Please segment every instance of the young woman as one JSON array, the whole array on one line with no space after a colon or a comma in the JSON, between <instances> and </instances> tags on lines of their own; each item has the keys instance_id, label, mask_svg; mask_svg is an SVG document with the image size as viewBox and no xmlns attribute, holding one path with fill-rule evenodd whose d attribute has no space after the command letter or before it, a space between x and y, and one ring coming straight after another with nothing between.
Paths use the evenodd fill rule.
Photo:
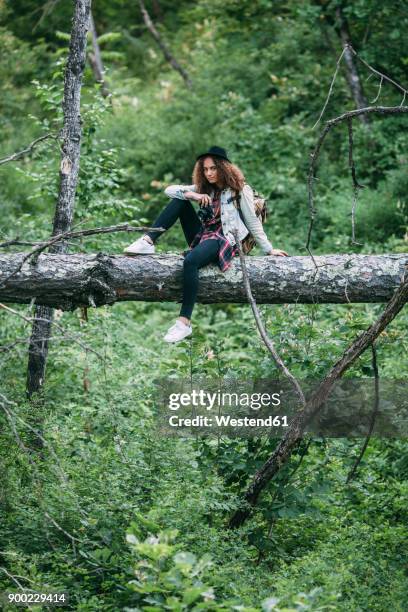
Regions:
<instances>
[{"instance_id":1,"label":"young woman","mask_svg":"<svg viewBox=\"0 0 408 612\"><path fill-rule=\"evenodd\" d=\"M155 221L152 227L162 227L167 230L179 219L189 247L184 260L183 297L180 316L163 338L168 342L177 342L192 334L191 317L198 290L198 272L200 268L216 261L223 272L230 267L233 257L239 253L232 231L237 229L239 240L243 241L249 231L265 255L286 256L287 252L272 247L255 212L253 201L253 192L250 186L246 184L242 171L228 159L226 150L220 147L213 146L205 153L198 156L193 171L193 186L171 185L165 189L165 194L170 197L171 201ZM154 244L162 232L151 231L123 250L128 255L151 254L155 251ZM234 195L240 193L240 207L243 220L234 204ZM190 201L198 201L200 207L198 215Z\"/></svg>"}]
</instances>

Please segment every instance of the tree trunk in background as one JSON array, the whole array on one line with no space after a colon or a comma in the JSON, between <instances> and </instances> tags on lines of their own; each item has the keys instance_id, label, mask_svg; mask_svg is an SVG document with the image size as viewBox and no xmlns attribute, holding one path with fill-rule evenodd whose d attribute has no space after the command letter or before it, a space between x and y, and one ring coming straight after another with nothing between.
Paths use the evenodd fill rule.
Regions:
<instances>
[{"instance_id":1,"label":"tree trunk in background","mask_svg":"<svg viewBox=\"0 0 408 612\"><path fill-rule=\"evenodd\" d=\"M346 77L356 108L364 108L368 106L368 103L364 93L354 57L348 46L352 44L347 20L340 4L336 10L336 15L338 26L339 35L341 39L343 47L347 46L344 56L346 67ZM360 115L359 118L362 123L369 126L369 119L367 115Z\"/></svg>"},{"instance_id":2,"label":"tree trunk in background","mask_svg":"<svg viewBox=\"0 0 408 612\"><path fill-rule=\"evenodd\" d=\"M101 85L101 92L104 97L108 97L110 93L104 77L104 69L99 45L94 21L92 12L91 11L90 20L90 29L92 40L93 52L88 53L88 57L95 77L96 82Z\"/></svg>"},{"instance_id":3,"label":"tree trunk in background","mask_svg":"<svg viewBox=\"0 0 408 612\"><path fill-rule=\"evenodd\" d=\"M188 74L175 58L166 44L163 40L152 21L148 12L144 4L143 0L139 0L139 4L145 24L148 29L162 51L165 58L172 67L174 69L180 74L188 88L192 89L192 83Z\"/></svg>"},{"instance_id":4,"label":"tree trunk in background","mask_svg":"<svg viewBox=\"0 0 408 612\"><path fill-rule=\"evenodd\" d=\"M91 7L91 0L76 0L72 25L68 59L65 72L63 106L64 118L62 136L63 140L59 191L55 212L52 235L56 235L70 230L73 217L75 196L78 177L81 135L80 98L82 77L86 59L86 51L87 33L89 26ZM52 308L41 306L36 306L35 315L29 347L27 379L27 393L29 397L40 390L44 382L49 339L51 331L53 312ZM49 249L51 253L64 253L67 249L66 242L59 242Z\"/></svg>"},{"instance_id":5,"label":"tree trunk in background","mask_svg":"<svg viewBox=\"0 0 408 612\"><path fill-rule=\"evenodd\" d=\"M159 0L152 0L152 5L155 16L158 22L163 20L163 13L160 4Z\"/></svg>"}]
</instances>

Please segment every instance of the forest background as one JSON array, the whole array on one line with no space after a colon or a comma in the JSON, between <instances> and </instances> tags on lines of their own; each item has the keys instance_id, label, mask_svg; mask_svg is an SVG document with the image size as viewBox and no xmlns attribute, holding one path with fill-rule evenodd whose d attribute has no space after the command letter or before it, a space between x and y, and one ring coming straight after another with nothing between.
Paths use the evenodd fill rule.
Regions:
<instances>
[{"instance_id":1,"label":"forest background","mask_svg":"<svg viewBox=\"0 0 408 612\"><path fill-rule=\"evenodd\" d=\"M407 557L407 442L402 439L371 439L354 478L345 482L364 440L307 438L263 494L250 520L236 531L225 527L252 475L276 447L276 439L200 438L189 440L156 436L153 376L186 377L201 375L241 379L276 378L280 374L258 337L249 306L232 304L198 305L194 315L194 342L168 347L160 338L179 309L175 304L130 302L88 310L87 320L78 312L57 311L42 398L25 400L25 382L30 325L23 319L1 310L1 397L8 409L1 412L0 588L53 589L70 593L70 609L85 610L404 610L408 600ZM74 222L94 227L125 222L150 223L167 200L162 191L168 183L190 183L194 157L214 143L227 148L233 161L244 169L248 182L268 197L270 213L265 230L276 248L304 255L308 223L307 178L310 154L323 124L313 128L324 104L342 46L338 7L354 48L365 61L406 88L408 57L408 10L405 2L358 0L354 2L254 0L145 1L160 35L191 80L191 87L172 69L147 29L138 2L94 0L92 10L105 70L106 97L88 61L82 88L83 137ZM354 121L356 168L361 185L356 216L356 245L351 238L352 183L349 170L347 127L339 126L324 145L315 190L318 213L311 244L314 253L395 253L407 251L408 193L406 115ZM43 135L61 129L63 80L73 8L71 1L0 0L1 159ZM287 365L298 378L321 378L351 340L381 313L381 304L313 305L262 305L263 318ZM60 152L57 140L46 140L20 160L0 166L1 241L17 236L29 242L48 238L58 190ZM403 310L376 342L380 378L406 378L408 313ZM384 105L400 105L400 93L356 61L365 99ZM356 107L342 62L323 121ZM113 234L76 241L70 251L120 254L130 235ZM175 228L158 243L158 252L180 252L184 247L181 230ZM373 377L371 355L367 350L346 375L356 378ZM45 444L35 445L35 431L41 421ZM30 315L30 307L14 306L20 314Z\"/></svg>"}]
</instances>

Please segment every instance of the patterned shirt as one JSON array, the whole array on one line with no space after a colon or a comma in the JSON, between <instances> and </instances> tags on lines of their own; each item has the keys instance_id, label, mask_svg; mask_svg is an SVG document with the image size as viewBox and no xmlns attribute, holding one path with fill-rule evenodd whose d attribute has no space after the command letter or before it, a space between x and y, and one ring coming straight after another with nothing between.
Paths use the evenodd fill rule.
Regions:
<instances>
[{"instance_id":1,"label":"patterned shirt","mask_svg":"<svg viewBox=\"0 0 408 612\"><path fill-rule=\"evenodd\" d=\"M190 246L191 250L193 248L205 240L212 239L217 239L219 243L218 262L221 271L225 272L231 265L233 257L239 254L238 246L232 246L223 233L221 219L221 192L219 191L214 193L212 201L210 205L213 211L213 217L205 222L194 238Z\"/></svg>"}]
</instances>

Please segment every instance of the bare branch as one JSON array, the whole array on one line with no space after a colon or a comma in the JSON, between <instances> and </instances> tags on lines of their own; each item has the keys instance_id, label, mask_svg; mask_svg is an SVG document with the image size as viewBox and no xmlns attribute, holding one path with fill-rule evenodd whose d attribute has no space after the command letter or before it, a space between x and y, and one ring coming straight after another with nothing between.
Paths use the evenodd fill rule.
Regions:
<instances>
[{"instance_id":1,"label":"bare branch","mask_svg":"<svg viewBox=\"0 0 408 612\"><path fill-rule=\"evenodd\" d=\"M229 527L239 527L250 515L250 507L255 505L261 492L281 468L288 460L302 438L303 432L307 424L321 409L331 392L336 382L356 360L378 337L403 308L408 299L408 266L402 282L383 312L371 326L353 341L351 345L346 349L343 355L332 367L304 407L297 412L290 423L288 431L273 453L255 475L243 498L245 506L234 513L229 523Z\"/></svg>"},{"instance_id":2,"label":"bare branch","mask_svg":"<svg viewBox=\"0 0 408 612\"><path fill-rule=\"evenodd\" d=\"M33 30L34 31L41 25L43 21L54 9L59 2L61 0L48 0L42 8L38 8L37 11L42 10L42 14L38 22L34 25Z\"/></svg>"},{"instance_id":3,"label":"bare branch","mask_svg":"<svg viewBox=\"0 0 408 612\"><path fill-rule=\"evenodd\" d=\"M346 112L326 122L325 126L320 134L314 150L311 155L308 177L308 193L309 213L310 221L307 236L306 249L313 258L310 248L310 241L315 218L317 212L314 203L314 192L313 188L316 177L316 171L315 171L322 146L328 134L332 128L338 124L352 119L366 113L367 114L393 115L401 113L408 113L408 106L387 107L379 106L374 106L354 110Z\"/></svg>"},{"instance_id":4,"label":"bare branch","mask_svg":"<svg viewBox=\"0 0 408 612\"><path fill-rule=\"evenodd\" d=\"M385 77L381 76L380 82L378 90L377 95L373 101L372 100L371 104L375 104L378 100L381 93L382 86L383 80L383 78Z\"/></svg>"},{"instance_id":5,"label":"bare branch","mask_svg":"<svg viewBox=\"0 0 408 612\"><path fill-rule=\"evenodd\" d=\"M37 144L51 138L52 139L57 139L59 138L58 134L50 133L40 137L36 139L31 143L24 149L18 152L1 159L0 160L0 165L2 165L9 162L18 160L23 157L29 154L35 148Z\"/></svg>"},{"instance_id":6,"label":"bare branch","mask_svg":"<svg viewBox=\"0 0 408 612\"><path fill-rule=\"evenodd\" d=\"M71 540L72 543L76 542L83 543L83 540L76 538L76 537L69 533L58 524L53 517L50 516L48 512L44 512L44 514L58 530L62 532L67 538Z\"/></svg>"},{"instance_id":7,"label":"bare branch","mask_svg":"<svg viewBox=\"0 0 408 612\"><path fill-rule=\"evenodd\" d=\"M359 455L349 473L346 480L346 485L355 476L357 469L361 461L369 442L374 426L379 407L380 400L379 389L379 376L376 352L376 349L373 343L371 347L372 351L372 363L374 375L375 396L374 405L374 409L371 418L368 431L362 448Z\"/></svg>"},{"instance_id":8,"label":"bare branch","mask_svg":"<svg viewBox=\"0 0 408 612\"><path fill-rule=\"evenodd\" d=\"M318 125L326 109L333 90L333 87L338 73L341 62L344 56L350 62L351 53L372 72L370 73L380 77L380 82L378 92L376 97L373 101L372 104L376 103L379 98L381 92L383 80L387 81L403 93L403 99L400 106L404 105L405 100L408 90L403 87L395 81L383 73L375 69L356 52L349 41L343 40L344 44L342 52L337 60L336 67L329 89L329 91L321 112L316 122L311 129L313 129ZM366 104L358 104L359 109L366 108ZM358 100L362 101L363 99L360 95Z\"/></svg>"},{"instance_id":9,"label":"bare branch","mask_svg":"<svg viewBox=\"0 0 408 612\"><path fill-rule=\"evenodd\" d=\"M84 343L80 340L74 335L68 332L59 324L54 320L53 325L58 329L63 332L65 336L77 344L83 349L91 352L97 356L101 361L105 361L105 357L99 353L94 349ZM21 318L28 323L31 323L36 320L43 322L47 322L47 319L36 317L27 317L21 313L9 307L4 304L0 303L0 308L5 310ZM51 336L46 336L47 340L51 340Z\"/></svg>"},{"instance_id":10,"label":"bare branch","mask_svg":"<svg viewBox=\"0 0 408 612\"><path fill-rule=\"evenodd\" d=\"M33 242L21 241L18 236L17 237L8 241L1 243L0 244L0 248L6 248L10 246L36 246L44 243L42 242Z\"/></svg>"},{"instance_id":11,"label":"bare branch","mask_svg":"<svg viewBox=\"0 0 408 612\"><path fill-rule=\"evenodd\" d=\"M351 171L353 186L354 190L362 189L364 186L358 183L356 176L355 164L353 157L353 136L352 119L350 116L347 120L348 125L349 147L349 167Z\"/></svg>"},{"instance_id":12,"label":"bare branch","mask_svg":"<svg viewBox=\"0 0 408 612\"><path fill-rule=\"evenodd\" d=\"M345 55L346 61L350 63L352 53L369 69L371 73L380 77L380 82L377 95L373 103L377 101L380 95L382 84L384 79L404 94L401 104L397 107L370 106L347 112L327 122L319 137L315 148L311 155L308 178L309 225L306 242L306 249L311 257L317 269L316 263L310 248L310 244L312 232L317 211L314 204L314 183L317 179L315 169L323 142L333 126L347 119L349 134L349 164L353 181L353 201L351 214L352 220L352 242L356 245L355 236L355 213L359 191L363 186L357 183L353 158L352 118L372 113L391 114L408 111L408 107L404 106L407 90L384 74L375 69L358 55L348 40L347 24L340 8L337 8L337 15L343 25L342 39L345 44L342 52L337 62L336 68L324 106L313 128L316 127L324 113L331 95L340 64ZM356 99L363 101L362 92L356 92ZM353 66L349 65L352 71Z\"/></svg>"},{"instance_id":13,"label":"bare branch","mask_svg":"<svg viewBox=\"0 0 408 612\"><path fill-rule=\"evenodd\" d=\"M374 68L359 55L349 43L348 47L351 52L357 57L359 61L365 65L372 73L378 76L382 79L384 79L390 83L404 94L404 99L408 91L408 90L403 87L395 81L386 75L379 71Z\"/></svg>"},{"instance_id":14,"label":"bare branch","mask_svg":"<svg viewBox=\"0 0 408 612\"><path fill-rule=\"evenodd\" d=\"M326 109L332 93L334 85L340 66L340 64L345 53L346 49L344 47L342 51L342 52L338 59L336 64L336 68L330 85L328 94L320 114L317 120L313 126L312 127L313 130L318 124L323 116Z\"/></svg>"},{"instance_id":15,"label":"bare branch","mask_svg":"<svg viewBox=\"0 0 408 612\"><path fill-rule=\"evenodd\" d=\"M157 30L144 4L143 0L139 0L139 4L143 17L146 26L162 51L165 58L172 67L180 74L188 88L192 89L192 83L190 78L188 74L175 58Z\"/></svg>"},{"instance_id":16,"label":"bare branch","mask_svg":"<svg viewBox=\"0 0 408 612\"><path fill-rule=\"evenodd\" d=\"M351 173L352 177L353 189L353 201L351 214L352 222L352 240L353 244L357 244L355 238L355 213L357 202L359 190L364 187L357 182L356 174L355 165L353 157L353 136L352 117L347 120L348 125L349 147L349 166Z\"/></svg>"},{"instance_id":17,"label":"bare branch","mask_svg":"<svg viewBox=\"0 0 408 612\"><path fill-rule=\"evenodd\" d=\"M37 467L33 459L29 450L25 445L22 440L17 430L15 423L14 413L6 406L10 406L13 404L2 394L0 394L0 406L5 414L8 421L16 442L18 446L25 454L29 462L34 470L37 471Z\"/></svg>"},{"instance_id":18,"label":"bare branch","mask_svg":"<svg viewBox=\"0 0 408 612\"><path fill-rule=\"evenodd\" d=\"M156 231L160 232L167 231L163 228L154 228L143 226L133 226L127 223L110 226L106 226L95 228L78 231L68 231L58 235L46 241L30 242L24 242L19 240L19 237L0 244L0 248L4 248L9 246L18 245L39 246L44 249L61 240L66 239L79 238L99 234L122 232L131 232L135 231L142 232Z\"/></svg>"},{"instance_id":19,"label":"bare branch","mask_svg":"<svg viewBox=\"0 0 408 612\"><path fill-rule=\"evenodd\" d=\"M0 571L3 571L22 591L26 591L27 590L19 581L16 576L12 574L2 567L0 567ZM29 605L30 609L33 609L30 607Z\"/></svg>"},{"instance_id":20,"label":"bare branch","mask_svg":"<svg viewBox=\"0 0 408 612\"><path fill-rule=\"evenodd\" d=\"M296 379L286 366L277 351L273 342L268 335L262 321L262 319L252 293L241 242L239 239L237 229L232 233L234 233L236 244L238 245L239 255L244 285L259 333L266 347L273 358L278 368L289 381L293 388L301 404L304 406L306 402L301 387Z\"/></svg>"}]
</instances>

